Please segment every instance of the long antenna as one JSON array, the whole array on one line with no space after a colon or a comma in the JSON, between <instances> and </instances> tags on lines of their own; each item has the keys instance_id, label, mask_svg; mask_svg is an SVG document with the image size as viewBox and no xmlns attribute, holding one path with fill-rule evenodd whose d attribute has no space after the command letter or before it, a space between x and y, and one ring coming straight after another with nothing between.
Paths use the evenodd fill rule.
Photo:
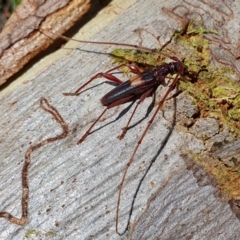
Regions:
<instances>
[{"instance_id":1,"label":"long antenna","mask_svg":"<svg viewBox=\"0 0 240 240\"><path fill-rule=\"evenodd\" d=\"M171 59L171 57L169 55L162 52L156 49L153 49L136 45L132 44L121 43L115 42L103 42L95 41L79 40L72 38L68 37L55 33L53 34L57 36L57 37L67 41L71 41L70 40L81 43L87 43L103 45L112 45L126 47L138 49L143 50L154 53L155 54L159 54L163 55L163 56ZM47 34L46 34L44 30L40 29L39 30L40 32L46 36L52 39L53 41L53 38ZM173 60L175 60L174 58Z\"/></svg>"}]
</instances>

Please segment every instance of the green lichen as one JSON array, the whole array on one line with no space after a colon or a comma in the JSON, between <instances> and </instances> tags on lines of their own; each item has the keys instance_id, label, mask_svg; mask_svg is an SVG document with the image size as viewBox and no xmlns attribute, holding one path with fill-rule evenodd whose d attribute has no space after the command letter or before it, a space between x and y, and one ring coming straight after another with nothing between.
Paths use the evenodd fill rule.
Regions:
<instances>
[{"instance_id":1,"label":"green lichen","mask_svg":"<svg viewBox=\"0 0 240 240\"><path fill-rule=\"evenodd\" d=\"M197 77L192 81L188 79L180 81L179 88L183 91L187 92L196 99L200 110L200 117L214 117L218 119L220 123L225 125L238 136L240 136L239 124L240 110L239 112L240 102L240 85L231 78L234 73L232 69L225 67L216 67L211 64L211 60L210 47L209 49L210 42L204 38L204 33L215 32L206 30L202 31L198 30L203 28L198 26L194 26L194 22L189 22L187 31L175 33L174 40L174 47L179 49L183 52L186 53L184 63L188 66L189 72L197 73ZM194 29L198 29L195 32Z\"/></svg>"},{"instance_id":2,"label":"green lichen","mask_svg":"<svg viewBox=\"0 0 240 240\"><path fill-rule=\"evenodd\" d=\"M130 50L118 49L112 52L115 61L120 62L129 61L134 64L139 65L142 69L161 64L165 59L165 55L174 52L179 59L183 59L184 63L188 68L189 74L180 78L179 83L179 89L186 92L194 98L198 106L200 113L198 117L213 117L219 120L219 126L224 126L230 130L234 136L240 138L240 85L232 79L234 72L232 69L225 66L215 67L211 63L210 41L205 38L205 34L219 34L213 30L208 30L201 26L197 25L194 21L190 21L181 31L175 31L167 47L169 52L165 52L163 56L159 53L159 57L151 52L144 52L140 50ZM215 178L220 191L227 195L229 199L240 199L240 166L231 167L225 166L223 162L211 158L207 158L196 155L193 159L204 168L210 174Z\"/></svg>"},{"instance_id":3,"label":"green lichen","mask_svg":"<svg viewBox=\"0 0 240 240\"><path fill-rule=\"evenodd\" d=\"M26 231L25 236L27 238L29 238L35 236L39 236L40 234L41 233L33 229L30 229Z\"/></svg>"},{"instance_id":4,"label":"green lichen","mask_svg":"<svg viewBox=\"0 0 240 240\"><path fill-rule=\"evenodd\" d=\"M51 231L50 231L46 233L45 236L52 237L56 237L57 234L55 232Z\"/></svg>"},{"instance_id":5,"label":"green lichen","mask_svg":"<svg viewBox=\"0 0 240 240\"><path fill-rule=\"evenodd\" d=\"M191 158L196 164L201 166L202 167L213 177L217 185L218 190L222 193L222 196L226 199L224 200L236 199L240 199L240 193L239 189L240 181L240 171L239 167L226 167L224 163L221 161L215 161L217 160L208 156L204 156L196 154L190 154Z\"/></svg>"},{"instance_id":6,"label":"green lichen","mask_svg":"<svg viewBox=\"0 0 240 240\"><path fill-rule=\"evenodd\" d=\"M141 51L133 49L114 49L111 53L111 55L116 62L121 63L126 63L133 62L138 65L141 65L147 67L154 67L161 64L162 63L164 58L163 56L158 54L154 54L150 52L145 51Z\"/></svg>"},{"instance_id":7,"label":"green lichen","mask_svg":"<svg viewBox=\"0 0 240 240\"><path fill-rule=\"evenodd\" d=\"M52 238L56 237L56 233L52 231L44 232L37 231L33 229L28 229L30 230L27 230L25 234L25 238L33 239L37 237L39 238L40 237L45 237Z\"/></svg>"},{"instance_id":8,"label":"green lichen","mask_svg":"<svg viewBox=\"0 0 240 240\"><path fill-rule=\"evenodd\" d=\"M207 74L200 74L198 80L194 83L188 82L187 84L180 83L180 88L186 91L197 100L199 108L201 112L202 117L214 116L218 119L220 123L225 125L234 132L236 136L240 136L239 125L240 110L239 112L240 104L240 88L239 84L235 82L225 74L224 74L223 70L219 68L214 70L214 74L211 75Z\"/></svg>"},{"instance_id":9,"label":"green lichen","mask_svg":"<svg viewBox=\"0 0 240 240\"><path fill-rule=\"evenodd\" d=\"M216 67L211 64L210 51L209 46L210 42L203 37L204 31L199 31L199 35L196 31L191 30L182 35L181 33L175 34L175 44L180 45L181 51L185 50L186 54L184 63L188 66L189 70L198 73L197 78L191 81L191 79L181 80L179 86L182 91L185 91L193 97L196 101L200 111L200 117L213 117L218 119L220 126L225 125L236 137L240 137L240 121L240 85L231 78L234 73L232 69L225 67ZM227 166L221 161L215 159L209 156L196 155L191 154L193 161L202 166L209 174L213 176L222 195L229 199L240 199L240 191L239 187L240 181L240 166ZM191 28L194 26L190 25L188 26Z\"/></svg>"}]
</instances>

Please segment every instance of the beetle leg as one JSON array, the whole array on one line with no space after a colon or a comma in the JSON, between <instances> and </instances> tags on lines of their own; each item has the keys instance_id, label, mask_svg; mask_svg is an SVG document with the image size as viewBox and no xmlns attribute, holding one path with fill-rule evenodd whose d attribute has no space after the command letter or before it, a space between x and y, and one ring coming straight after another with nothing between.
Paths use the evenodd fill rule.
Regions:
<instances>
[{"instance_id":1,"label":"beetle leg","mask_svg":"<svg viewBox=\"0 0 240 240\"><path fill-rule=\"evenodd\" d=\"M84 140L89 134L92 129L95 125L101 118L106 112L107 110L111 108L122 104L128 101L135 96L133 95L126 97L116 101L111 104L104 109L104 110L99 116L92 124L86 132L78 142L77 144L81 144Z\"/></svg>"},{"instance_id":2,"label":"beetle leg","mask_svg":"<svg viewBox=\"0 0 240 240\"><path fill-rule=\"evenodd\" d=\"M103 72L98 73L92 77L84 84L74 92L72 93L62 93L66 96L71 96L78 95L85 86L86 86L94 80L98 78L103 77L119 85L123 83L123 81L111 74L111 72L120 68L124 66L128 67L129 68L131 72L136 73L140 73L141 71L140 69L133 65L127 64L121 64L103 73Z\"/></svg>"},{"instance_id":3,"label":"beetle leg","mask_svg":"<svg viewBox=\"0 0 240 240\"><path fill-rule=\"evenodd\" d=\"M155 88L152 88L150 89L141 96L134 109L128 121L126 126L122 128L122 134L118 136L118 139L122 140L124 137L127 131L129 126L134 114L135 114L136 110L140 103L142 103L146 98L147 97L151 95L154 89Z\"/></svg>"}]
</instances>

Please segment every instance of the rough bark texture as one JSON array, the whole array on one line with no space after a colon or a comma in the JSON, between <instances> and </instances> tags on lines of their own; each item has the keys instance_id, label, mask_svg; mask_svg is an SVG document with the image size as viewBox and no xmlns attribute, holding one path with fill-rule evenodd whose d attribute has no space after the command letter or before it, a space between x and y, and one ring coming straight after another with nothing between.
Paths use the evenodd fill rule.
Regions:
<instances>
[{"instance_id":1,"label":"rough bark texture","mask_svg":"<svg viewBox=\"0 0 240 240\"><path fill-rule=\"evenodd\" d=\"M35 56L40 52L47 48L57 37L50 38L37 31L41 29L55 33L62 34L84 15L90 7L90 0L70 0L52 1L24 0L18 7L9 20L1 33L0 38L0 86L10 77L19 70Z\"/></svg>"}]
</instances>

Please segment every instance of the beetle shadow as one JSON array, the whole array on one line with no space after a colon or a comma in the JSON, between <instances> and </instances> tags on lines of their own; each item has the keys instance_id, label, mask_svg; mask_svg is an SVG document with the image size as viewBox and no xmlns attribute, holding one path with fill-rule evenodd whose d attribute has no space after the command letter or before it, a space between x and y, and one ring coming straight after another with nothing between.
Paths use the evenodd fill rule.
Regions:
<instances>
[{"instance_id":1,"label":"beetle shadow","mask_svg":"<svg viewBox=\"0 0 240 240\"><path fill-rule=\"evenodd\" d=\"M156 93L154 92L152 99L152 101L148 107L146 113L144 117L143 117L135 123L128 127L127 130L127 131L131 129L132 128L133 128L139 124L147 118L152 111L153 110L156 98Z\"/></svg>"},{"instance_id":2,"label":"beetle shadow","mask_svg":"<svg viewBox=\"0 0 240 240\"><path fill-rule=\"evenodd\" d=\"M174 99L174 112L173 117L171 122L171 126L169 127L168 132L162 141L162 142L159 148L154 156L150 161L150 162L141 178L140 179L138 183L137 187L132 197L132 202L131 200L130 208L127 221L127 224L122 233L125 234L129 229L131 217L133 212L136 199L142 185L142 184L146 177L148 173L159 156L160 155L167 144L173 131L176 124L176 117L177 101L175 96Z\"/></svg>"}]
</instances>

